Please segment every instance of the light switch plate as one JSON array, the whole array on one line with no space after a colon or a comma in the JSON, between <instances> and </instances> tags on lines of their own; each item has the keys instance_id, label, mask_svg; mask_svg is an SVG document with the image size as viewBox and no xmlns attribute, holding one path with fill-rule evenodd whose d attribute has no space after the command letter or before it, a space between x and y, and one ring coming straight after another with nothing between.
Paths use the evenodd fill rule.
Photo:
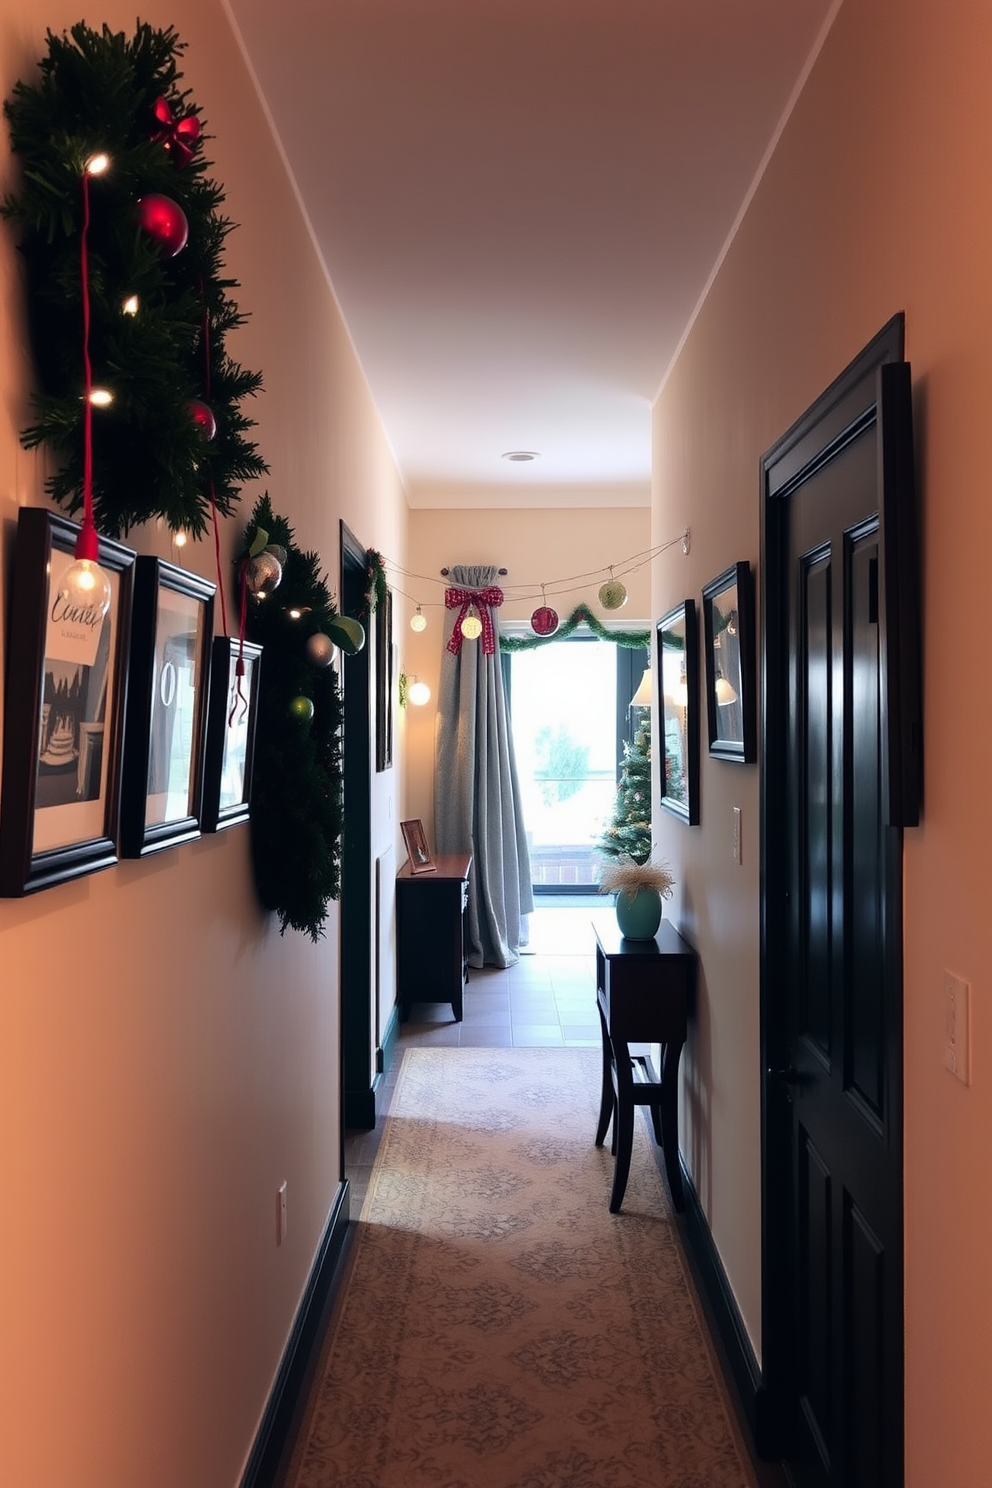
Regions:
<instances>
[{"instance_id":1,"label":"light switch plate","mask_svg":"<svg viewBox=\"0 0 992 1488\"><path fill-rule=\"evenodd\" d=\"M970 1085L970 984L945 970L944 976L945 1030L944 1064L965 1085Z\"/></svg>"}]
</instances>

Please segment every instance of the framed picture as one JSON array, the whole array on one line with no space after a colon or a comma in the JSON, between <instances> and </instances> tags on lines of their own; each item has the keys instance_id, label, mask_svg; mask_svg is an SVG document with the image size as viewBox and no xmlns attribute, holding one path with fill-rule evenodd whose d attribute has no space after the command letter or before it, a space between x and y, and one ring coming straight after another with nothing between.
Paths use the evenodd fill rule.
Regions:
<instances>
[{"instance_id":1,"label":"framed picture","mask_svg":"<svg viewBox=\"0 0 992 1488\"><path fill-rule=\"evenodd\" d=\"M405 821L400 824L409 859L411 873L415 875L436 871L436 866L432 859L427 843L422 823L419 819Z\"/></svg>"},{"instance_id":2,"label":"framed picture","mask_svg":"<svg viewBox=\"0 0 992 1488\"><path fill-rule=\"evenodd\" d=\"M204 831L213 832L247 820L249 816L254 741L262 650L261 646L222 636L214 638L211 659L201 826ZM239 659L243 659L243 676L238 674Z\"/></svg>"},{"instance_id":3,"label":"framed picture","mask_svg":"<svg viewBox=\"0 0 992 1488\"><path fill-rule=\"evenodd\" d=\"M756 684L753 587L750 564L743 562L734 565L703 588L703 610L707 711L710 755L720 759L749 763L756 759Z\"/></svg>"},{"instance_id":4,"label":"framed picture","mask_svg":"<svg viewBox=\"0 0 992 1488\"><path fill-rule=\"evenodd\" d=\"M136 570L121 810L121 856L138 857L199 837L203 778L203 758L215 585L156 557L138 557Z\"/></svg>"},{"instance_id":5,"label":"framed picture","mask_svg":"<svg viewBox=\"0 0 992 1488\"><path fill-rule=\"evenodd\" d=\"M14 559L6 675L2 795L0 799L0 894L17 897L117 863L123 731L135 553L116 543L100 538L100 563L111 584L111 604L106 614L66 607L59 594L60 579L72 563L79 527L62 517L39 508L20 509Z\"/></svg>"},{"instance_id":6,"label":"framed picture","mask_svg":"<svg viewBox=\"0 0 992 1488\"><path fill-rule=\"evenodd\" d=\"M384 597L375 610L376 662L376 770L380 772L391 767L393 748L393 643L392 639L393 599L392 591L387 589Z\"/></svg>"},{"instance_id":7,"label":"framed picture","mask_svg":"<svg viewBox=\"0 0 992 1488\"><path fill-rule=\"evenodd\" d=\"M699 684L696 610L693 600L687 599L672 610L657 623L657 661L663 750L661 758L661 805L691 826L699 823L698 755L699 751Z\"/></svg>"}]
</instances>

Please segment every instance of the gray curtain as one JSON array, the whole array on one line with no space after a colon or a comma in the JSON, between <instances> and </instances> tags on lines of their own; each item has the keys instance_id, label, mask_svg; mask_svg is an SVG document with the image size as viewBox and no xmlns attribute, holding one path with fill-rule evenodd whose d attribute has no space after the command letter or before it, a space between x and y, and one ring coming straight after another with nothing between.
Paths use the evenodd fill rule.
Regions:
<instances>
[{"instance_id":1,"label":"gray curtain","mask_svg":"<svg viewBox=\"0 0 992 1488\"><path fill-rule=\"evenodd\" d=\"M473 862L469 883L469 965L506 967L515 963L527 938L526 916L533 911L529 854L520 809L520 797L501 672L496 608L485 607L492 619L495 647L492 655L484 653L485 634L474 640L464 639L456 655L449 648L461 607L446 608L438 713L435 792L435 834L438 853L472 852ZM489 566L456 566L450 569L449 584L452 588L479 592L496 585L497 569Z\"/></svg>"}]
</instances>

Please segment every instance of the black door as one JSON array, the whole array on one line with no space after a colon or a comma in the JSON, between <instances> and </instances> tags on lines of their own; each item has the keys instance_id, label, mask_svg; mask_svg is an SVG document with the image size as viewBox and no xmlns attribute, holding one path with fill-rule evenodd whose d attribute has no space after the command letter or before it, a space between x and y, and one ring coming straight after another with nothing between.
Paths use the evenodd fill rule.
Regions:
<instances>
[{"instance_id":1,"label":"black door","mask_svg":"<svg viewBox=\"0 0 992 1488\"><path fill-rule=\"evenodd\" d=\"M765 1052L765 1272L766 1377L785 1455L798 1488L895 1488L903 1482L901 821L906 820L897 786L903 770L894 650L886 641L885 604L895 614L900 576L885 545L884 523L894 501L911 501L906 449L912 450L901 319L892 323L764 461L765 693L762 1038ZM882 363L897 363L895 400L880 395ZM898 461L888 463L890 491L882 491L889 449L899 449Z\"/></svg>"}]
</instances>

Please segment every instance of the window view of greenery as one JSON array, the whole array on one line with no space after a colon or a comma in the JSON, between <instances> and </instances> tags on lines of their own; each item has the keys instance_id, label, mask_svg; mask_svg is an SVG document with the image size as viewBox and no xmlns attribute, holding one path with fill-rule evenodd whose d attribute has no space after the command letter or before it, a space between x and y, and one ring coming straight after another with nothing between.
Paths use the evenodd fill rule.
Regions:
<instances>
[{"instance_id":1,"label":"window view of greenery","mask_svg":"<svg viewBox=\"0 0 992 1488\"><path fill-rule=\"evenodd\" d=\"M613 817L617 791L616 701L617 691L617 647L597 640L570 640L511 654L511 707L513 738L535 888L550 890L594 888L599 860L596 843Z\"/></svg>"}]
</instances>

